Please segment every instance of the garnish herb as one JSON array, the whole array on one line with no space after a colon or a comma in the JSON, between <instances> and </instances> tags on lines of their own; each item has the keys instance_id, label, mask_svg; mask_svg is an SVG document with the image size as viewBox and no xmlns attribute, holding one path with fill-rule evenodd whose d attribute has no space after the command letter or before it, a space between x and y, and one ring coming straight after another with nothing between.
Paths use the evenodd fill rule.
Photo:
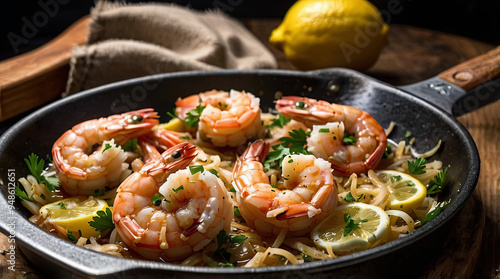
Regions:
<instances>
[{"instance_id":1,"label":"garnish herb","mask_svg":"<svg viewBox=\"0 0 500 279\"><path fill-rule=\"evenodd\" d=\"M180 185L178 188L174 189L173 188L171 189L175 192L173 193L177 193L177 192L184 189L183 185Z\"/></svg>"},{"instance_id":2,"label":"garnish herb","mask_svg":"<svg viewBox=\"0 0 500 279\"><path fill-rule=\"evenodd\" d=\"M235 188L231 188L230 190L229 188L229 192L231 192L235 193L236 192Z\"/></svg>"},{"instance_id":3,"label":"garnish herb","mask_svg":"<svg viewBox=\"0 0 500 279\"><path fill-rule=\"evenodd\" d=\"M67 238L74 243L78 242L77 241L77 240L73 235L71 231L67 230Z\"/></svg>"},{"instance_id":4,"label":"garnish herb","mask_svg":"<svg viewBox=\"0 0 500 279\"><path fill-rule=\"evenodd\" d=\"M406 131L405 136L405 138L409 138L412 134L411 131Z\"/></svg>"},{"instance_id":5,"label":"garnish herb","mask_svg":"<svg viewBox=\"0 0 500 279\"><path fill-rule=\"evenodd\" d=\"M137 150L137 138L133 138L135 139L130 140L124 145L122 147L123 150L126 151L133 151Z\"/></svg>"},{"instance_id":6,"label":"garnish herb","mask_svg":"<svg viewBox=\"0 0 500 279\"><path fill-rule=\"evenodd\" d=\"M448 168L449 167L446 167L436 175L434 177L428 184L427 187L427 195L433 195L441 192L445 183L446 183L446 175Z\"/></svg>"},{"instance_id":7,"label":"garnish herb","mask_svg":"<svg viewBox=\"0 0 500 279\"><path fill-rule=\"evenodd\" d=\"M209 169L208 171L213 174L217 177L219 178L218 172L214 169Z\"/></svg>"},{"instance_id":8,"label":"garnish herb","mask_svg":"<svg viewBox=\"0 0 500 279\"><path fill-rule=\"evenodd\" d=\"M391 182L396 182L402 180L402 177L399 175L392 175L394 176L390 176Z\"/></svg>"},{"instance_id":9,"label":"garnish herb","mask_svg":"<svg viewBox=\"0 0 500 279\"><path fill-rule=\"evenodd\" d=\"M392 147L391 145L387 145L386 149L383 155L383 158L388 158L389 156L392 152Z\"/></svg>"},{"instance_id":10,"label":"garnish herb","mask_svg":"<svg viewBox=\"0 0 500 279\"><path fill-rule=\"evenodd\" d=\"M189 141L190 139L190 137L188 136L182 136L180 137L179 138L179 139Z\"/></svg>"},{"instance_id":11,"label":"garnish herb","mask_svg":"<svg viewBox=\"0 0 500 279\"><path fill-rule=\"evenodd\" d=\"M151 199L154 206L159 206L161 203L162 197L160 193L156 193Z\"/></svg>"},{"instance_id":12,"label":"garnish herb","mask_svg":"<svg viewBox=\"0 0 500 279\"><path fill-rule=\"evenodd\" d=\"M66 209L66 207L64 203L63 202L59 202L57 205L59 205L60 209Z\"/></svg>"},{"instance_id":13,"label":"garnish herb","mask_svg":"<svg viewBox=\"0 0 500 279\"><path fill-rule=\"evenodd\" d=\"M268 126L268 128L272 128L276 127L283 128L286 123L290 122L291 119L289 119L285 117L281 114L278 114L278 117L274 119L272 119L272 123Z\"/></svg>"},{"instance_id":14,"label":"garnish herb","mask_svg":"<svg viewBox=\"0 0 500 279\"><path fill-rule=\"evenodd\" d=\"M229 263L231 254L227 252L227 248L242 244L245 240L247 236L241 235L231 236L227 234L224 230L222 230L216 235L217 248L214 252L214 256L215 256L225 261L227 263L223 263L221 264L225 264ZM234 263L232 263L232 266L234 266Z\"/></svg>"},{"instance_id":15,"label":"garnish herb","mask_svg":"<svg viewBox=\"0 0 500 279\"><path fill-rule=\"evenodd\" d=\"M330 131L330 129L328 128L320 128L318 132L321 133L329 133Z\"/></svg>"},{"instance_id":16,"label":"garnish herb","mask_svg":"<svg viewBox=\"0 0 500 279\"><path fill-rule=\"evenodd\" d=\"M425 168L426 160L423 158L418 158L414 160L409 160L407 161L408 169L410 174L422 174L426 172L424 169Z\"/></svg>"},{"instance_id":17,"label":"garnish herb","mask_svg":"<svg viewBox=\"0 0 500 279\"><path fill-rule=\"evenodd\" d=\"M307 132L302 129L289 131L289 137L283 137L278 140L282 143L272 146L273 151L269 152L268 156L264 163L265 170L267 170L273 167L281 166L282 161L287 155L298 154L310 154L305 147L307 143L307 138L310 134L310 132Z\"/></svg>"},{"instance_id":18,"label":"garnish herb","mask_svg":"<svg viewBox=\"0 0 500 279\"><path fill-rule=\"evenodd\" d=\"M24 160L28 167L31 173L36 179L38 183L47 185L46 186L48 191L53 192L57 186L58 188L59 186L60 185L56 182L58 178L52 178L50 177L48 178L42 175L45 163L43 159L38 160L39 157L36 154L32 153L29 155L28 159L24 159Z\"/></svg>"},{"instance_id":19,"label":"garnish herb","mask_svg":"<svg viewBox=\"0 0 500 279\"><path fill-rule=\"evenodd\" d=\"M108 143L107 144L106 142L105 147L102 151L103 154L106 150L107 150L113 147L112 146L112 145ZM118 148L119 146L118 144L114 144L116 145L114 146Z\"/></svg>"},{"instance_id":20,"label":"garnish herb","mask_svg":"<svg viewBox=\"0 0 500 279\"><path fill-rule=\"evenodd\" d=\"M167 112L167 115L173 119L176 118L178 118L175 106L173 109L172 107L172 112Z\"/></svg>"},{"instance_id":21,"label":"garnish herb","mask_svg":"<svg viewBox=\"0 0 500 279\"><path fill-rule=\"evenodd\" d=\"M201 165L195 165L193 166L189 166L190 173L193 175L199 172L203 172L204 170L203 166Z\"/></svg>"},{"instance_id":22,"label":"garnish herb","mask_svg":"<svg viewBox=\"0 0 500 279\"><path fill-rule=\"evenodd\" d=\"M241 212L240 214L239 208L235 206L234 209L234 215L238 217L242 217Z\"/></svg>"},{"instance_id":23,"label":"garnish herb","mask_svg":"<svg viewBox=\"0 0 500 279\"><path fill-rule=\"evenodd\" d=\"M357 138L354 136L349 136L347 132L344 132L343 143L346 144L355 144L357 142Z\"/></svg>"},{"instance_id":24,"label":"garnish herb","mask_svg":"<svg viewBox=\"0 0 500 279\"><path fill-rule=\"evenodd\" d=\"M186 119L184 121L186 125L190 127L194 127L197 126L198 122L199 122L202 111L204 110L206 106L203 106L199 105L194 109L190 110L186 115Z\"/></svg>"},{"instance_id":25,"label":"garnish herb","mask_svg":"<svg viewBox=\"0 0 500 279\"><path fill-rule=\"evenodd\" d=\"M441 213L451 202L451 198L450 200L445 201L438 203L438 204L435 209L429 212L422 221L422 225L435 219L435 217Z\"/></svg>"},{"instance_id":26,"label":"garnish herb","mask_svg":"<svg viewBox=\"0 0 500 279\"><path fill-rule=\"evenodd\" d=\"M351 192L348 192L345 198L343 199L347 202L353 202L357 200L352 196Z\"/></svg>"},{"instance_id":27,"label":"garnish herb","mask_svg":"<svg viewBox=\"0 0 500 279\"><path fill-rule=\"evenodd\" d=\"M32 201L34 201L28 197L27 193L23 190L21 188L18 182L15 186L15 195L19 197L21 200Z\"/></svg>"},{"instance_id":28,"label":"garnish herb","mask_svg":"<svg viewBox=\"0 0 500 279\"><path fill-rule=\"evenodd\" d=\"M93 221L89 221L89 225L95 229L97 231L101 233L109 229L113 229L115 226L114 222L113 224L112 213L110 209L110 208L106 208L106 212L101 210L96 212L97 216L93 217Z\"/></svg>"},{"instance_id":29,"label":"garnish herb","mask_svg":"<svg viewBox=\"0 0 500 279\"><path fill-rule=\"evenodd\" d=\"M368 219L363 219L359 221L361 222L357 222L350 217L350 214L346 213L345 215L344 213L344 220L346 223L346 227L345 225L343 236L346 237L350 235L355 229L362 228L358 225L362 222L368 222Z\"/></svg>"},{"instance_id":30,"label":"garnish herb","mask_svg":"<svg viewBox=\"0 0 500 279\"><path fill-rule=\"evenodd\" d=\"M103 196L105 192L104 191L103 189L97 189L99 190L95 190L95 196L98 197Z\"/></svg>"}]
</instances>

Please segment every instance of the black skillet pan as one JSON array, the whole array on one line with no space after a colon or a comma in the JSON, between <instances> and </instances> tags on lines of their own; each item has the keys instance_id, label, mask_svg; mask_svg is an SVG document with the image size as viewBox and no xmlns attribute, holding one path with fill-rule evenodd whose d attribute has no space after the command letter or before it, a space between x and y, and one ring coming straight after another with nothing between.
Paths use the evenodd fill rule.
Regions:
<instances>
[{"instance_id":1,"label":"black skillet pan","mask_svg":"<svg viewBox=\"0 0 500 279\"><path fill-rule=\"evenodd\" d=\"M455 218L474 189L478 180L480 165L477 149L470 135L451 113L458 115L499 98L498 81L487 83L480 81L486 74L476 75L485 64L490 78L498 78L499 48L474 61L454 68L438 77L416 84L399 88L385 84L354 71L334 68L311 72L282 71L274 70L193 72L156 75L111 84L63 99L36 111L13 126L0 138L0 176L2 183L0 202L0 230L7 235L13 235L18 246L28 258L52 278L57 277L67 278L72 274L87 277L126 277L171 276L176 278L267 277L291 278L320 277L352 277L385 278L392 276L417 277L432 257L432 251L439 248ZM162 115L161 121L168 121L166 112L171 110L176 99L215 88L226 90L233 89L246 90L260 97L264 111L274 107L275 96L280 94L306 96L355 107L368 111L386 128L392 120L398 124L389 137L395 141L404 139L406 131L411 131L416 138L415 148L421 152L433 148L439 139L443 141L441 148L432 158L443 161L444 165L449 165L448 184L440 198L453 201L437 218L405 237L372 249L329 260L305 263L301 265L272 267L254 269L232 268L189 267L163 263L118 258L87 250L55 237L39 228L28 220L30 214L10 192L13 180L24 176L29 172L22 160L32 152L40 155L51 154L52 143L64 132L77 123L94 118L141 108L153 107ZM467 88L469 95L459 87Z\"/></svg>"}]
</instances>

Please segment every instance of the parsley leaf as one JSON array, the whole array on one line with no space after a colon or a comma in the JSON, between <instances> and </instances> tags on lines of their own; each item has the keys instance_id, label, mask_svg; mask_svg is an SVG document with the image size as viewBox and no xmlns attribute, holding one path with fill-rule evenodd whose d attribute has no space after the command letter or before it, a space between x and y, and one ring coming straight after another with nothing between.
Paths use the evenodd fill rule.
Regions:
<instances>
[{"instance_id":1,"label":"parsley leaf","mask_svg":"<svg viewBox=\"0 0 500 279\"><path fill-rule=\"evenodd\" d=\"M424 169L425 167L426 160L423 158L418 158L414 160L409 160L407 161L408 169L410 174L422 174L426 172Z\"/></svg>"},{"instance_id":2,"label":"parsley leaf","mask_svg":"<svg viewBox=\"0 0 500 279\"><path fill-rule=\"evenodd\" d=\"M126 151L133 151L137 150L137 142L138 142L137 138L133 138L135 139L130 140L124 145L122 147L123 150Z\"/></svg>"},{"instance_id":3,"label":"parsley leaf","mask_svg":"<svg viewBox=\"0 0 500 279\"><path fill-rule=\"evenodd\" d=\"M209 169L208 171L213 174L218 178L219 178L219 176L217 170L213 169Z\"/></svg>"},{"instance_id":4,"label":"parsley leaf","mask_svg":"<svg viewBox=\"0 0 500 279\"><path fill-rule=\"evenodd\" d=\"M269 152L268 156L264 163L264 166L266 170L274 167L281 166L282 161L287 155L298 154L311 154L305 147L307 143L307 138L310 134L310 132L307 132L302 129L297 130L293 130L289 131L289 137L283 137L278 140L282 143L272 146L273 151Z\"/></svg>"},{"instance_id":5,"label":"parsley leaf","mask_svg":"<svg viewBox=\"0 0 500 279\"><path fill-rule=\"evenodd\" d=\"M242 235L238 235L232 236L228 235L224 230L222 230L216 235L217 248L214 252L214 256L215 256L223 260L228 263L229 263L231 254L227 252L227 248L242 244L245 240L246 236Z\"/></svg>"},{"instance_id":6,"label":"parsley leaf","mask_svg":"<svg viewBox=\"0 0 500 279\"><path fill-rule=\"evenodd\" d=\"M174 189L173 188L171 189L175 192L173 193L177 193L177 192L184 189L183 185L180 185L178 188Z\"/></svg>"},{"instance_id":7,"label":"parsley leaf","mask_svg":"<svg viewBox=\"0 0 500 279\"><path fill-rule=\"evenodd\" d=\"M67 230L67 238L74 243L78 242L77 241L77 239L75 238L70 230Z\"/></svg>"},{"instance_id":8,"label":"parsley leaf","mask_svg":"<svg viewBox=\"0 0 500 279\"><path fill-rule=\"evenodd\" d=\"M106 208L106 212L101 210L96 212L97 216L93 217L93 221L88 221L89 225L95 229L97 231L101 233L109 229L114 229L115 225L112 218L112 213L110 209L111 208Z\"/></svg>"},{"instance_id":9,"label":"parsley leaf","mask_svg":"<svg viewBox=\"0 0 500 279\"><path fill-rule=\"evenodd\" d=\"M161 203L162 197L160 193L156 193L151 199L154 206L159 206Z\"/></svg>"},{"instance_id":10,"label":"parsley leaf","mask_svg":"<svg viewBox=\"0 0 500 279\"><path fill-rule=\"evenodd\" d=\"M59 184L53 179L48 180L47 177L43 176L42 173L44 169L45 161L42 159L39 160L37 155L33 153L31 153L28 158L28 159L25 158L24 160L28 167L31 173L36 179L40 184L45 184L46 187L48 191L53 192L57 186L59 188Z\"/></svg>"},{"instance_id":11,"label":"parsley leaf","mask_svg":"<svg viewBox=\"0 0 500 279\"><path fill-rule=\"evenodd\" d=\"M451 203L451 198L450 200L444 201L439 203L434 210L430 211L425 217L423 221L422 219L422 224L424 224L431 221L435 219L435 217L439 214Z\"/></svg>"},{"instance_id":12,"label":"parsley leaf","mask_svg":"<svg viewBox=\"0 0 500 279\"><path fill-rule=\"evenodd\" d=\"M345 198L343 199L347 202L353 202L357 200L352 196L351 192L348 192Z\"/></svg>"},{"instance_id":13,"label":"parsley leaf","mask_svg":"<svg viewBox=\"0 0 500 279\"><path fill-rule=\"evenodd\" d=\"M351 144L351 145L356 143L357 142L357 138L354 136L349 136L347 132L344 132L343 143L348 145Z\"/></svg>"},{"instance_id":14,"label":"parsley leaf","mask_svg":"<svg viewBox=\"0 0 500 279\"><path fill-rule=\"evenodd\" d=\"M239 208L235 206L234 209L234 215L238 217L242 217L241 212L240 214Z\"/></svg>"},{"instance_id":15,"label":"parsley leaf","mask_svg":"<svg viewBox=\"0 0 500 279\"><path fill-rule=\"evenodd\" d=\"M368 222L368 219L363 219L359 221L361 222L357 222L350 217L350 214L346 213L345 215L344 213L344 220L346 223L346 227L345 225L343 236L346 237L350 235L355 229L362 228L358 225L362 222Z\"/></svg>"},{"instance_id":16,"label":"parsley leaf","mask_svg":"<svg viewBox=\"0 0 500 279\"><path fill-rule=\"evenodd\" d=\"M286 123L290 122L291 119L289 119L285 117L281 114L279 114L277 118L273 119L272 118L272 122L269 126L268 124L268 128L279 127L279 128L283 128Z\"/></svg>"},{"instance_id":17,"label":"parsley leaf","mask_svg":"<svg viewBox=\"0 0 500 279\"><path fill-rule=\"evenodd\" d=\"M184 121L187 126L191 127L195 127L198 123L200 119L201 114L206 107L207 106L202 106L198 105L195 109L190 110L186 115L186 117Z\"/></svg>"},{"instance_id":18,"label":"parsley leaf","mask_svg":"<svg viewBox=\"0 0 500 279\"><path fill-rule=\"evenodd\" d=\"M431 179L427 186L427 196L439 193L442 191L443 187L446 182L446 175L448 168L449 167L446 167L436 175L434 177L432 181Z\"/></svg>"},{"instance_id":19,"label":"parsley leaf","mask_svg":"<svg viewBox=\"0 0 500 279\"><path fill-rule=\"evenodd\" d=\"M190 173L193 175L199 172L203 172L204 171L204 167L201 165L195 165L193 166L189 166Z\"/></svg>"},{"instance_id":20,"label":"parsley leaf","mask_svg":"<svg viewBox=\"0 0 500 279\"><path fill-rule=\"evenodd\" d=\"M21 190L21 187L18 182L15 186L15 195L19 197L22 200L31 201L35 201L31 199L30 199L27 194L22 188Z\"/></svg>"},{"instance_id":21,"label":"parsley leaf","mask_svg":"<svg viewBox=\"0 0 500 279\"><path fill-rule=\"evenodd\" d=\"M64 203L63 202L59 202L58 204L61 210L62 209L66 209L66 207Z\"/></svg>"}]
</instances>

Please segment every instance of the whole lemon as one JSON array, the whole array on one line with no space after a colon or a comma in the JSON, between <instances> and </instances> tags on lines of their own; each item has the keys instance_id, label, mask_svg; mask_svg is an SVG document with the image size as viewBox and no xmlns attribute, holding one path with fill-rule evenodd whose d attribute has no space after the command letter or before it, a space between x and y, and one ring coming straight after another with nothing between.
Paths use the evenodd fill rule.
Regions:
<instances>
[{"instance_id":1,"label":"whole lemon","mask_svg":"<svg viewBox=\"0 0 500 279\"><path fill-rule=\"evenodd\" d=\"M269 40L272 45L283 51L287 59L299 70L310 70L331 67L344 67L362 71L371 67L376 61L381 51L388 43L387 35L389 28L384 22L380 13L375 6L365 0L299 0L290 7L281 23L272 33Z\"/></svg>"}]
</instances>

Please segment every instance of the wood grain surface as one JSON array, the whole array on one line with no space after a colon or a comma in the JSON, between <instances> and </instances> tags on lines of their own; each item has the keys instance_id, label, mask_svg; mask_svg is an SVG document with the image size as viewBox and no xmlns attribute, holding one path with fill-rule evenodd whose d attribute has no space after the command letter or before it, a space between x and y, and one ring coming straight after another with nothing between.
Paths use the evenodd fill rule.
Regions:
<instances>
[{"instance_id":1,"label":"wood grain surface","mask_svg":"<svg viewBox=\"0 0 500 279\"><path fill-rule=\"evenodd\" d=\"M500 154L499 144L500 140L500 101L458 118L460 122L469 130L477 145L481 159L481 172L476 191L465 207L458 219L456 225L451 231L442 250L437 250L431 265L427 267L414 267L424 269L424 278L500 278L499 270L500 264L500 173L498 169ZM385 48L376 64L367 74L385 82L395 85L402 85L417 82L434 76L466 60L491 50L494 46L466 38L434 31L401 25L391 25L389 36L390 44ZM293 69L282 53L274 49L266 41L272 29L281 21L272 19L260 19L258 20L245 20L244 24L269 48L276 57L281 69ZM16 272L8 270L7 255L0 255L0 270L2 278L51 278L38 273L25 259L21 252L16 252ZM8 237L0 235L0 249L9 250Z\"/></svg>"}]
</instances>

